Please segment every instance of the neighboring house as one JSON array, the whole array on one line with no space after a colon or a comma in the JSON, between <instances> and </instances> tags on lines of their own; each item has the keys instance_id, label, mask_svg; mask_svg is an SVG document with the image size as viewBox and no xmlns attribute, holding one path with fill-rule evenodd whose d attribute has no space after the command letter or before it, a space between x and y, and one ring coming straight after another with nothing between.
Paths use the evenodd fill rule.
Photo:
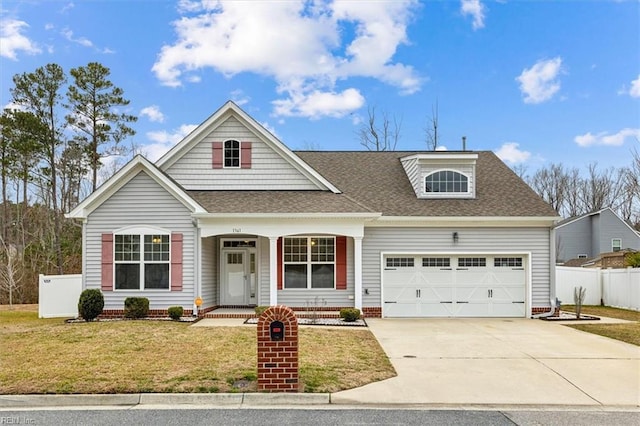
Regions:
<instances>
[{"instance_id":1,"label":"neighboring house","mask_svg":"<svg viewBox=\"0 0 640 426\"><path fill-rule=\"evenodd\" d=\"M616 252L626 249L640 250L640 234L633 229L627 222L622 219L609 207L601 210L563 220L556 225L556 251L558 263L563 263L573 259L592 259L602 253Z\"/></svg>"},{"instance_id":2,"label":"neighboring house","mask_svg":"<svg viewBox=\"0 0 640 426\"><path fill-rule=\"evenodd\" d=\"M553 225L557 218L555 212L491 152L293 152L231 101L227 103L153 165L142 156L137 156L67 215L83 223L83 288L102 288L106 314L121 314L125 297L146 296L154 313L163 314L172 305L182 305L188 313L195 313L194 299L202 299L199 315L221 307L283 304L298 309L313 303L329 310L355 306L371 317L525 317L550 310L554 297L554 252Z\"/></svg>"}]
</instances>

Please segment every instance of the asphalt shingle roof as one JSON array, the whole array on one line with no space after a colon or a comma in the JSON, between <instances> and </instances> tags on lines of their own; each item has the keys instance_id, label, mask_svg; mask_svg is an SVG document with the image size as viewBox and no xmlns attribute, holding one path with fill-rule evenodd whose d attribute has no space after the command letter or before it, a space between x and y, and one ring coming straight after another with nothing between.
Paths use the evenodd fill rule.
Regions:
<instances>
[{"instance_id":1,"label":"asphalt shingle roof","mask_svg":"<svg viewBox=\"0 0 640 426\"><path fill-rule=\"evenodd\" d=\"M294 153L343 192L337 195L329 191L187 191L190 195L210 213L358 213L377 212L387 216L515 216L544 217L557 216L556 212L545 202L491 151L479 151L476 166L476 199L418 199L399 159L422 152L409 152L333 151L329 152L301 151Z\"/></svg>"}]
</instances>

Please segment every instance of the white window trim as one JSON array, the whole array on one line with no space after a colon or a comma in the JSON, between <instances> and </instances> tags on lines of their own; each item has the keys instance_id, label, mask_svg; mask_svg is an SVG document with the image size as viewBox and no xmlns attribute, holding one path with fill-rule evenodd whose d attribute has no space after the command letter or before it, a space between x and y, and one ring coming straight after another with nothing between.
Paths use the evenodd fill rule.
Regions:
<instances>
[{"instance_id":1,"label":"white window trim","mask_svg":"<svg viewBox=\"0 0 640 426\"><path fill-rule=\"evenodd\" d=\"M472 198L474 193L473 187L474 181L470 175L454 168L442 168L434 170L426 172L422 172L421 183L422 197L427 198ZM426 177L442 171L451 171L467 177L467 192L426 192Z\"/></svg>"},{"instance_id":2,"label":"white window trim","mask_svg":"<svg viewBox=\"0 0 640 426\"><path fill-rule=\"evenodd\" d=\"M162 292L171 292L171 252L172 248L171 239L171 231L162 228L151 226L136 226L134 225L121 228L113 232L114 237L112 250L113 268L113 291L118 292L151 292L155 291ZM167 235L169 240L169 261L144 261L144 235ZM138 235L140 238L140 261L117 261L115 256L116 244L115 235ZM156 288L148 289L144 288L144 265L148 263L168 263L169 267L168 275L169 277L169 283L168 288ZM118 289L116 285L116 264L131 264L136 263L140 264L139 289Z\"/></svg>"},{"instance_id":3,"label":"white window trim","mask_svg":"<svg viewBox=\"0 0 640 426\"><path fill-rule=\"evenodd\" d=\"M622 245L623 241L622 238L612 238L611 243L611 251L613 252L622 250ZM619 249L615 251L615 247L614 243L615 241L619 241Z\"/></svg>"},{"instance_id":4,"label":"white window trim","mask_svg":"<svg viewBox=\"0 0 640 426\"><path fill-rule=\"evenodd\" d=\"M240 140L236 139L228 139L222 142L222 162L223 168L232 169L237 169L241 168L242 162L242 143ZM227 166L226 163L226 143L229 142L234 142L234 141L238 143L238 165L236 166Z\"/></svg>"},{"instance_id":5,"label":"white window trim","mask_svg":"<svg viewBox=\"0 0 640 426\"><path fill-rule=\"evenodd\" d=\"M282 237L282 289L290 291L328 291L336 289L336 276L337 270L336 263L337 257L336 236L319 235L309 236L303 235L294 235ZM315 238L333 239L334 248L334 257L333 262L324 261L322 262L313 262L311 259L311 240ZM307 260L304 262L290 262L285 261L285 240L288 238L307 238ZM312 288L312 279L311 266L315 264L333 264L333 287L329 288ZM307 265L307 288L290 288L286 287L286 282L285 265L289 264Z\"/></svg>"}]
</instances>

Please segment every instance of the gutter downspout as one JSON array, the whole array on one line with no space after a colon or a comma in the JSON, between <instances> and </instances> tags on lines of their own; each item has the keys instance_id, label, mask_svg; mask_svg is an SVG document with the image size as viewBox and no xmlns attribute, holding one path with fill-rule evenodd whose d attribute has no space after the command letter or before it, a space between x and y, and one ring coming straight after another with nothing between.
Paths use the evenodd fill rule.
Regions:
<instances>
[{"instance_id":1,"label":"gutter downspout","mask_svg":"<svg viewBox=\"0 0 640 426\"><path fill-rule=\"evenodd\" d=\"M550 231L549 245L550 279L550 305L551 303L550 311L537 314L532 316L534 319L552 316L555 314L556 308L560 306L560 302L557 298L556 293L556 243L555 245L556 235L555 227L551 226Z\"/></svg>"}]
</instances>

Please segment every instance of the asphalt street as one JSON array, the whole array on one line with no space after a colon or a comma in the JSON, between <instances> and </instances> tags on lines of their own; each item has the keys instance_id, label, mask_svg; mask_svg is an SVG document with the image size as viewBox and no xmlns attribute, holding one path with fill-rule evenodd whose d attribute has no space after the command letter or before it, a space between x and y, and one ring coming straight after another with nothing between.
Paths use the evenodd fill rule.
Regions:
<instances>
[{"instance_id":1,"label":"asphalt street","mask_svg":"<svg viewBox=\"0 0 640 426\"><path fill-rule=\"evenodd\" d=\"M451 410L391 409L327 409L292 407L268 409L233 409L168 407L156 408L105 408L101 409L76 407L41 410L0 410L0 425L65 425L90 426L129 425L127 424L160 426L167 425L239 425L250 426L257 425L404 425L462 425L485 426L515 425L528 426L538 425L623 426L630 425L637 426L640 416L639 412L586 410L572 411L557 411L541 410L527 411L456 409Z\"/></svg>"}]
</instances>

